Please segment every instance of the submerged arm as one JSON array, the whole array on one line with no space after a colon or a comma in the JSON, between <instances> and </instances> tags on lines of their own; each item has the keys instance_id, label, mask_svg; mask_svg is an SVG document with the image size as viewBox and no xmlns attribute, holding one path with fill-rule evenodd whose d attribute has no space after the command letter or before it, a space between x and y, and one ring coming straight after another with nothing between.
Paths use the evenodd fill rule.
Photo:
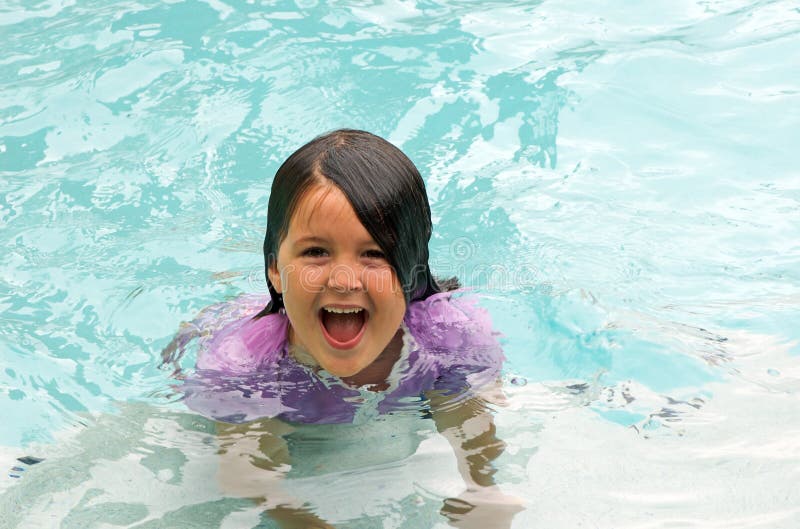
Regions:
<instances>
[{"instance_id":1,"label":"submerged arm","mask_svg":"<svg viewBox=\"0 0 800 529\"><path fill-rule=\"evenodd\" d=\"M496 470L493 463L503 452L506 445L497 435L494 419L486 395L466 398L462 395L447 395L437 391L429 395L432 415L438 430L451 444L457 459L459 471L465 481L466 489L459 497L445 500L441 513L449 518L452 526L463 528L508 528L515 513L523 510L522 503L518 498L504 494L495 483L494 476ZM499 394L499 383L490 392Z\"/></svg>"},{"instance_id":2,"label":"submerged arm","mask_svg":"<svg viewBox=\"0 0 800 529\"><path fill-rule=\"evenodd\" d=\"M218 423L217 429L220 443L220 452L219 483L224 492L240 497L249 498L265 506L270 517L277 522L281 529L333 529L333 527L304 507L283 488L282 482L291 465L291 460L287 444L283 436L292 432L292 427L277 419L263 419L243 424Z\"/></svg>"}]
</instances>

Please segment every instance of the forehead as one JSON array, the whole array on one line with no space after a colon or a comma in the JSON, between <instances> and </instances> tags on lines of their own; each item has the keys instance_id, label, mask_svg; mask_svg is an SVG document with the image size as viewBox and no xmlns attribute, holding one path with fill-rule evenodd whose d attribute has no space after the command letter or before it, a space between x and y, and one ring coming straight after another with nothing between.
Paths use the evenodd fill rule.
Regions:
<instances>
[{"instance_id":1,"label":"forehead","mask_svg":"<svg viewBox=\"0 0 800 529\"><path fill-rule=\"evenodd\" d=\"M310 232L316 234L322 232L336 232L342 228L367 233L357 216L352 206L342 191L334 185L328 184L316 184L303 193L292 215L289 226L289 237L302 236Z\"/></svg>"}]
</instances>

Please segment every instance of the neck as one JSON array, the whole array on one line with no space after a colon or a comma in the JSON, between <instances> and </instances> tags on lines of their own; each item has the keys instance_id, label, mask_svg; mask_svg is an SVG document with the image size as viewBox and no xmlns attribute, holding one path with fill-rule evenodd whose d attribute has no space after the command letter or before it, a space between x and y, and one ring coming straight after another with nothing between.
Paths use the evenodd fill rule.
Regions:
<instances>
[{"instance_id":1,"label":"neck","mask_svg":"<svg viewBox=\"0 0 800 529\"><path fill-rule=\"evenodd\" d=\"M382 353L369 365L361 371L349 377L343 377L342 379L346 384L357 387L367 386L370 391L385 391L390 385L387 379L393 368L396 363L400 358L403 345L403 330L399 329Z\"/></svg>"}]
</instances>

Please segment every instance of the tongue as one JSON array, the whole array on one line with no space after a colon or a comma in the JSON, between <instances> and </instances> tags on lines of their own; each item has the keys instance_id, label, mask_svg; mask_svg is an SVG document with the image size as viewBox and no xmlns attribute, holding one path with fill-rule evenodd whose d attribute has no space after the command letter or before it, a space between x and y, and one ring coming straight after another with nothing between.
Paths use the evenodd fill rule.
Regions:
<instances>
[{"instance_id":1,"label":"tongue","mask_svg":"<svg viewBox=\"0 0 800 529\"><path fill-rule=\"evenodd\" d=\"M326 311L322 311L322 322L328 334L335 340L339 342L348 342L357 336L363 326L364 320L364 312L360 311L356 313L333 313Z\"/></svg>"}]
</instances>

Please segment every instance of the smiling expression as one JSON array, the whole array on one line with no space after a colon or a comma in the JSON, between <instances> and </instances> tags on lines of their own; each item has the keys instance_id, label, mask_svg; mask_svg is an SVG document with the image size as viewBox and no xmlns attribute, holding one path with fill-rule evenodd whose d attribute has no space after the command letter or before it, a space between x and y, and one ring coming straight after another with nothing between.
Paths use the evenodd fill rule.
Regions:
<instances>
[{"instance_id":1,"label":"smiling expression","mask_svg":"<svg viewBox=\"0 0 800 529\"><path fill-rule=\"evenodd\" d=\"M351 377L363 371L377 360L397 335L406 309L404 294L396 273L383 252L361 223L347 198L334 184L321 183L312 186L301 198L290 221L288 232L278 248L277 262L268 269L269 278L276 291L282 294L286 313L290 323L289 343L305 351L325 370L340 377Z\"/></svg>"}]
</instances>

